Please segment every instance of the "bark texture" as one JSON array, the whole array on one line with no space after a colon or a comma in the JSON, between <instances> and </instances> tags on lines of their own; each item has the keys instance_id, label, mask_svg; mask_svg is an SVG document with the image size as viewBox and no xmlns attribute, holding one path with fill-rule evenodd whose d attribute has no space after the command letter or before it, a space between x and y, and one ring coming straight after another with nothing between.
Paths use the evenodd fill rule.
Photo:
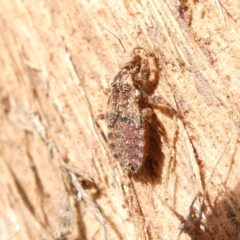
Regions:
<instances>
[{"instance_id":1,"label":"bark texture","mask_svg":"<svg viewBox=\"0 0 240 240\"><path fill-rule=\"evenodd\" d=\"M240 100L240 26L239 3L233 0L227 1L140 1L95 1L17 0L7 1L1 0L0 5L0 153L1 190L0 207L0 239L135 239L168 240L177 239L180 232L179 225L184 224L186 232L180 235L178 239L238 239L240 199L239 178L240 167L239 128ZM102 135L107 133L105 121L98 121L101 128L96 128L95 120L99 114L104 113L108 97L103 93L119 70L118 60L138 45L154 53L159 57L160 79L154 95L162 94L170 104L182 114L182 120L156 108L155 112L164 130L164 137L157 140L151 135L152 143L146 163L138 174L132 175L125 172L114 162ZM201 227L197 218L201 206L200 200L204 202L202 220L207 228ZM192 210L192 221L187 221L190 205L200 191L201 193ZM125 54L119 38L126 49Z\"/></svg>"}]
</instances>

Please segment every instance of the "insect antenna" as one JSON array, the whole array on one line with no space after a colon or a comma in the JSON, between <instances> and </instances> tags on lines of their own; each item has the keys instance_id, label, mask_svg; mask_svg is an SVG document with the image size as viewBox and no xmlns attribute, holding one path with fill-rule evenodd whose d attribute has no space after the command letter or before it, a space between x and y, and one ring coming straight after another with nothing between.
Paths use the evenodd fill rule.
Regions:
<instances>
[{"instance_id":1,"label":"insect antenna","mask_svg":"<svg viewBox=\"0 0 240 240\"><path fill-rule=\"evenodd\" d=\"M111 34L117 38L122 47L124 51L125 54L126 52L126 50L120 38L109 30L100 23L99 23L101 26Z\"/></svg>"}]
</instances>

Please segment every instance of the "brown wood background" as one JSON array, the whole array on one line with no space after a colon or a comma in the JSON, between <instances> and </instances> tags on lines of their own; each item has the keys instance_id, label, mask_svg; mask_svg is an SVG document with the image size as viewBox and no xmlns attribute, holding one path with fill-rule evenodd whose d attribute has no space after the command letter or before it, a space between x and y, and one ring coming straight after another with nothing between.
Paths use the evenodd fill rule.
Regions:
<instances>
[{"instance_id":1,"label":"brown wood background","mask_svg":"<svg viewBox=\"0 0 240 240\"><path fill-rule=\"evenodd\" d=\"M240 3L234 0L184 1L171 0L163 1L104 1L70 0L66 1L0 0L0 7L0 152L1 191L0 204L0 239L101 239L157 239L168 240L177 239L182 218L186 219L192 201L198 192L206 192L204 217L208 232L203 229L196 233L196 239L237 239L237 224L231 224L227 207L239 217L240 201L239 177L240 169L239 127L240 99ZM162 140L162 154L149 169L145 169L135 176L128 175L112 162L107 146L94 122L97 116L105 111L107 100L104 90L119 70L118 61L125 53L114 33L121 41L129 54L136 45L158 54L161 76L155 95L162 94L172 106L182 113L183 119L176 119L159 110L155 111L166 132L168 144ZM99 121L102 131L106 133L105 121ZM183 233L179 239L191 239L190 235ZM200 206L197 200L195 211Z\"/></svg>"}]
</instances>

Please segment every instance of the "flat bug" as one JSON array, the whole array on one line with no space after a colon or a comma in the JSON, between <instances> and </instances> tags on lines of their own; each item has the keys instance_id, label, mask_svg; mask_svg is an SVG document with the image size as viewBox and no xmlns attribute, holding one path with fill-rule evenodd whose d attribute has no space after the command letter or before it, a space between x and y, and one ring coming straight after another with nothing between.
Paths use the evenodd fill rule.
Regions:
<instances>
[{"instance_id":1,"label":"flat bug","mask_svg":"<svg viewBox=\"0 0 240 240\"><path fill-rule=\"evenodd\" d=\"M159 76L159 70L157 62L157 57L153 54L147 54L143 47L135 47L129 59L123 62L120 70L111 83L110 95L108 100L106 114L105 116L101 115L101 118L105 117L107 122L108 132L108 143L113 156L120 164L123 168L131 171L132 172L137 172L142 165L148 155L149 143L149 124L153 124L152 121L152 104L162 105L170 109L174 115L178 113L165 101L163 97L159 96L150 97L157 85Z\"/></svg>"}]
</instances>

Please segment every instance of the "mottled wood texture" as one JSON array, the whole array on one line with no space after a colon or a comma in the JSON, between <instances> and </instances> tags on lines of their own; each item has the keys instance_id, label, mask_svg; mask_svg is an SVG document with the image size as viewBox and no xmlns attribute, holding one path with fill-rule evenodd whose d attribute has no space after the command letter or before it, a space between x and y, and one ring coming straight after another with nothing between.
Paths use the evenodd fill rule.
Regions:
<instances>
[{"instance_id":1,"label":"mottled wood texture","mask_svg":"<svg viewBox=\"0 0 240 240\"><path fill-rule=\"evenodd\" d=\"M182 218L188 215L190 204L198 192L206 192L204 216L213 239L237 239L236 225L231 224L227 215L239 214L240 205L239 174L240 170L239 131L240 95L240 20L238 1L181 1L181 5L176 1L99 1L14 0L0 2L0 120L0 181L1 187L0 210L0 239L51 239L54 232L57 239L157 239L168 240L177 239ZM141 174L129 175L116 166L103 139L101 131L106 134L106 122L99 121L100 129L96 128L94 122L97 116L105 111L107 100L104 90L119 70L118 61L125 52L114 34L120 38L128 54L135 47L140 46L155 53L159 57L160 77L155 94L162 94L172 106L183 114L183 119L177 119L166 112L155 110L157 120L161 121L164 138L158 140L153 130L150 156ZM200 230L197 234L198 239L210 239L209 234ZM183 233L179 239L191 239L189 235Z\"/></svg>"}]
</instances>

